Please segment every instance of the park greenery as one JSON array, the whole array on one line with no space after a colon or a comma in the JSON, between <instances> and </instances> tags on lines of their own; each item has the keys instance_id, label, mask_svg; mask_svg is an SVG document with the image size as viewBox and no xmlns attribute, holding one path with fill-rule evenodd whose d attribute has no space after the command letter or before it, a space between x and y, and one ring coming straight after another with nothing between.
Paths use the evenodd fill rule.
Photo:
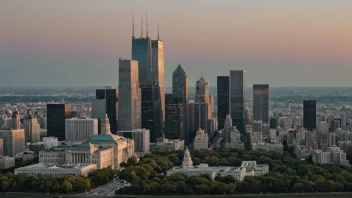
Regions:
<instances>
[{"instance_id":1,"label":"park greenery","mask_svg":"<svg viewBox=\"0 0 352 198\"><path fill-rule=\"evenodd\" d=\"M166 176L165 172L172 167L181 165L184 153L183 151L165 152L167 151L155 151L151 154L144 155L137 163L136 157L131 157L127 162L122 164L125 168L118 173L120 178L131 182L131 186L117 190L115 194L172 195L193 195L212 194L216 195L227 194L254 193L287 193L320 192L352 192L352 168L332 164L324 165L317 165L313 164L309 161L304 161L293 158L288 151L281 154L272 152L252 151L240 151L232 149L222 149L218 150L192 150L191 154L194 165L202 163L206 163L212 166L240 166L243 160L254 160L261 164L267 163L270 167L270 173L259 177L248 176L240 183L236 182L233 177L217 177L211 181L208 175L188 177L184 175L176 174L170 176Z\"/></svg>"},{"instance_id":2,"label":"park greenery","mask_svg":"<svg viewBox=\"0 0 352 198\"><path fill-rule=\"evenodd\" d=\"M51 176L45 175L31 176L27 176L22 174L14 175L11 171L4 174L0 174L0 192L32 192L55 193L79 193L88 191L93 188L106 184L113 180L117 172L113 169L109 168L105 168L103 169L97 170L89 174L88 177L76 176L66 176L63 178L55 178Z\"/></svg>"}]
</instances>

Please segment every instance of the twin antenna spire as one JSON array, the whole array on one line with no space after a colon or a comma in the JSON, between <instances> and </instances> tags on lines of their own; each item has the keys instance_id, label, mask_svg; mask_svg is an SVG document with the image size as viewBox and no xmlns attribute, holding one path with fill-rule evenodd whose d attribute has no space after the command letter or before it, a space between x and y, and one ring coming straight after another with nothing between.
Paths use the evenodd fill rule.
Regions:
<instances>
[{"instance_id":1,"label":"twin antenna spire","mask_svg":"<svg viewBox=\"0 0 352 198\"><path fill-rule=\"evenodd\" d=\"M134 13L132 13L132 37L135 38L135 33L134 28L135 30L134 21ZM148 36L148 16L146 12L146 36L148 39L149 34ZM141 38L143 38L143 16L141 19ZM160 37L159 32L159 21L157 24L157 35L158 41Z\"/></svg>"}]
</instances>

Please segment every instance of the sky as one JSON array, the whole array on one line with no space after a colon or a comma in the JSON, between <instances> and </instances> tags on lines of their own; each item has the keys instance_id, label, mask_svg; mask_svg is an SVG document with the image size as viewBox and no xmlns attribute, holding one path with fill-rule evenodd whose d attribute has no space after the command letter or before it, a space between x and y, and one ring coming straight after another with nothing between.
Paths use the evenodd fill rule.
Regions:
<instances>
[{"instance_id":1,"label":"sky","mask_svg":"<svg viewBox=\"0 0 352 198\"><path fill-rule=\"evenodd\" d=\"M165 80L167 87L172 85L172 73L180 63L188 74L190 86L202 76L212 85L216 85L216 76L229 74L229 70L245 69L246 73L246 84L268 83L272 86L352 86L352 0L346 0L195 0L64 0L0 0L0 87L68 87L118 85L118 57L128 58L131 56L132 12L135 17L135 36L141 36L141 19L148 11L148 35L153 39L157 39L157 23L160 23L160 39L164 42L165 58Z\"/></svg>"}]
</instances>

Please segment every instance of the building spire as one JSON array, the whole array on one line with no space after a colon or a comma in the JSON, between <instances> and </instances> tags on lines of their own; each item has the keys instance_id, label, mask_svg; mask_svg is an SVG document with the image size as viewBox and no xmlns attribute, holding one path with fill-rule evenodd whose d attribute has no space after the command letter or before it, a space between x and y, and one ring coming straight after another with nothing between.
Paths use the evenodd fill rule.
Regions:
<instances>
[{"instance_id":1,"label":"building spire","mask_svg":"<svg viewBox=\"0 0 352 198\"><path fill-rule=\"evenodd\" d=\"M157 39L160 40L159 27L159 21L157 24Z\"/></svg>"},{"instance_id":2,"label":"building spire","mask_svg":"<svg viewBox=\"0 0 352 198\"><path fill-rule=\"evenodd\" d=\"M146 11L146 36L148 39L148 16Z\"/></svg>"},{"instance_id":3,"label":"building spire","mask_svg":"<svg viewBox=\"0 0 352 198\"><path fill-rule=\"evenodd\" d=\"M143 16L141 19L141 38L143 38Z\"/></svg>"},{"instance_id":4,"label":"building spire","mask_svg":"<svg viewBox=\"0 0 352 198\"><path fill-rule=\"evenodd\" d=\"M132 13L132 38L136 37L135 36L134 31L134 13Z\"/></svg>"}]
</instances>

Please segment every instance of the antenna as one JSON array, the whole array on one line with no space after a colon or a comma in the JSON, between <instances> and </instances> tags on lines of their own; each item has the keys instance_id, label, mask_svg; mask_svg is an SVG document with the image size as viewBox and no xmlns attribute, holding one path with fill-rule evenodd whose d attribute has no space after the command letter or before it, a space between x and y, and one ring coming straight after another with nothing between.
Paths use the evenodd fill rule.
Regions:
<instances>
[{"instance_id":1,"label":"antenna","mask_svg":"<svg viewBox=\"0 0 352 198\"><path fill-rule=\"evenodd\" d=\"M159 30L159 21L157 24L157 39L160 40L159 37L160 39Z\"/></svg>"},{"instance_id":2,"label":"antenna","mask_svg":"<svg viewBox=\"0 0 352 198\"><path fill-rule=\"evenodd\" d=\"M146 11L146 36L148 39L148 16Z\"/></svg>"},{"instance_id":3,"label":"antenna","mask_svg":"<svg viewBox=\"0 0 352 198\"><path fill-rule=\"evenodd\" d=\"M141 19L141 38L143 38L143 16Z\"/></svg>"},{"instance_id":4,"label":"antenna","mask_svg":"<svg viewBox=\"0 0 352 198\"><path fill-rule=\"evenodd\" d=\"M132 13L132 36L133 34L132 38L136 37L133 35L135 35L134 32L134 13Z\"/></svg>"}]
</instances>

